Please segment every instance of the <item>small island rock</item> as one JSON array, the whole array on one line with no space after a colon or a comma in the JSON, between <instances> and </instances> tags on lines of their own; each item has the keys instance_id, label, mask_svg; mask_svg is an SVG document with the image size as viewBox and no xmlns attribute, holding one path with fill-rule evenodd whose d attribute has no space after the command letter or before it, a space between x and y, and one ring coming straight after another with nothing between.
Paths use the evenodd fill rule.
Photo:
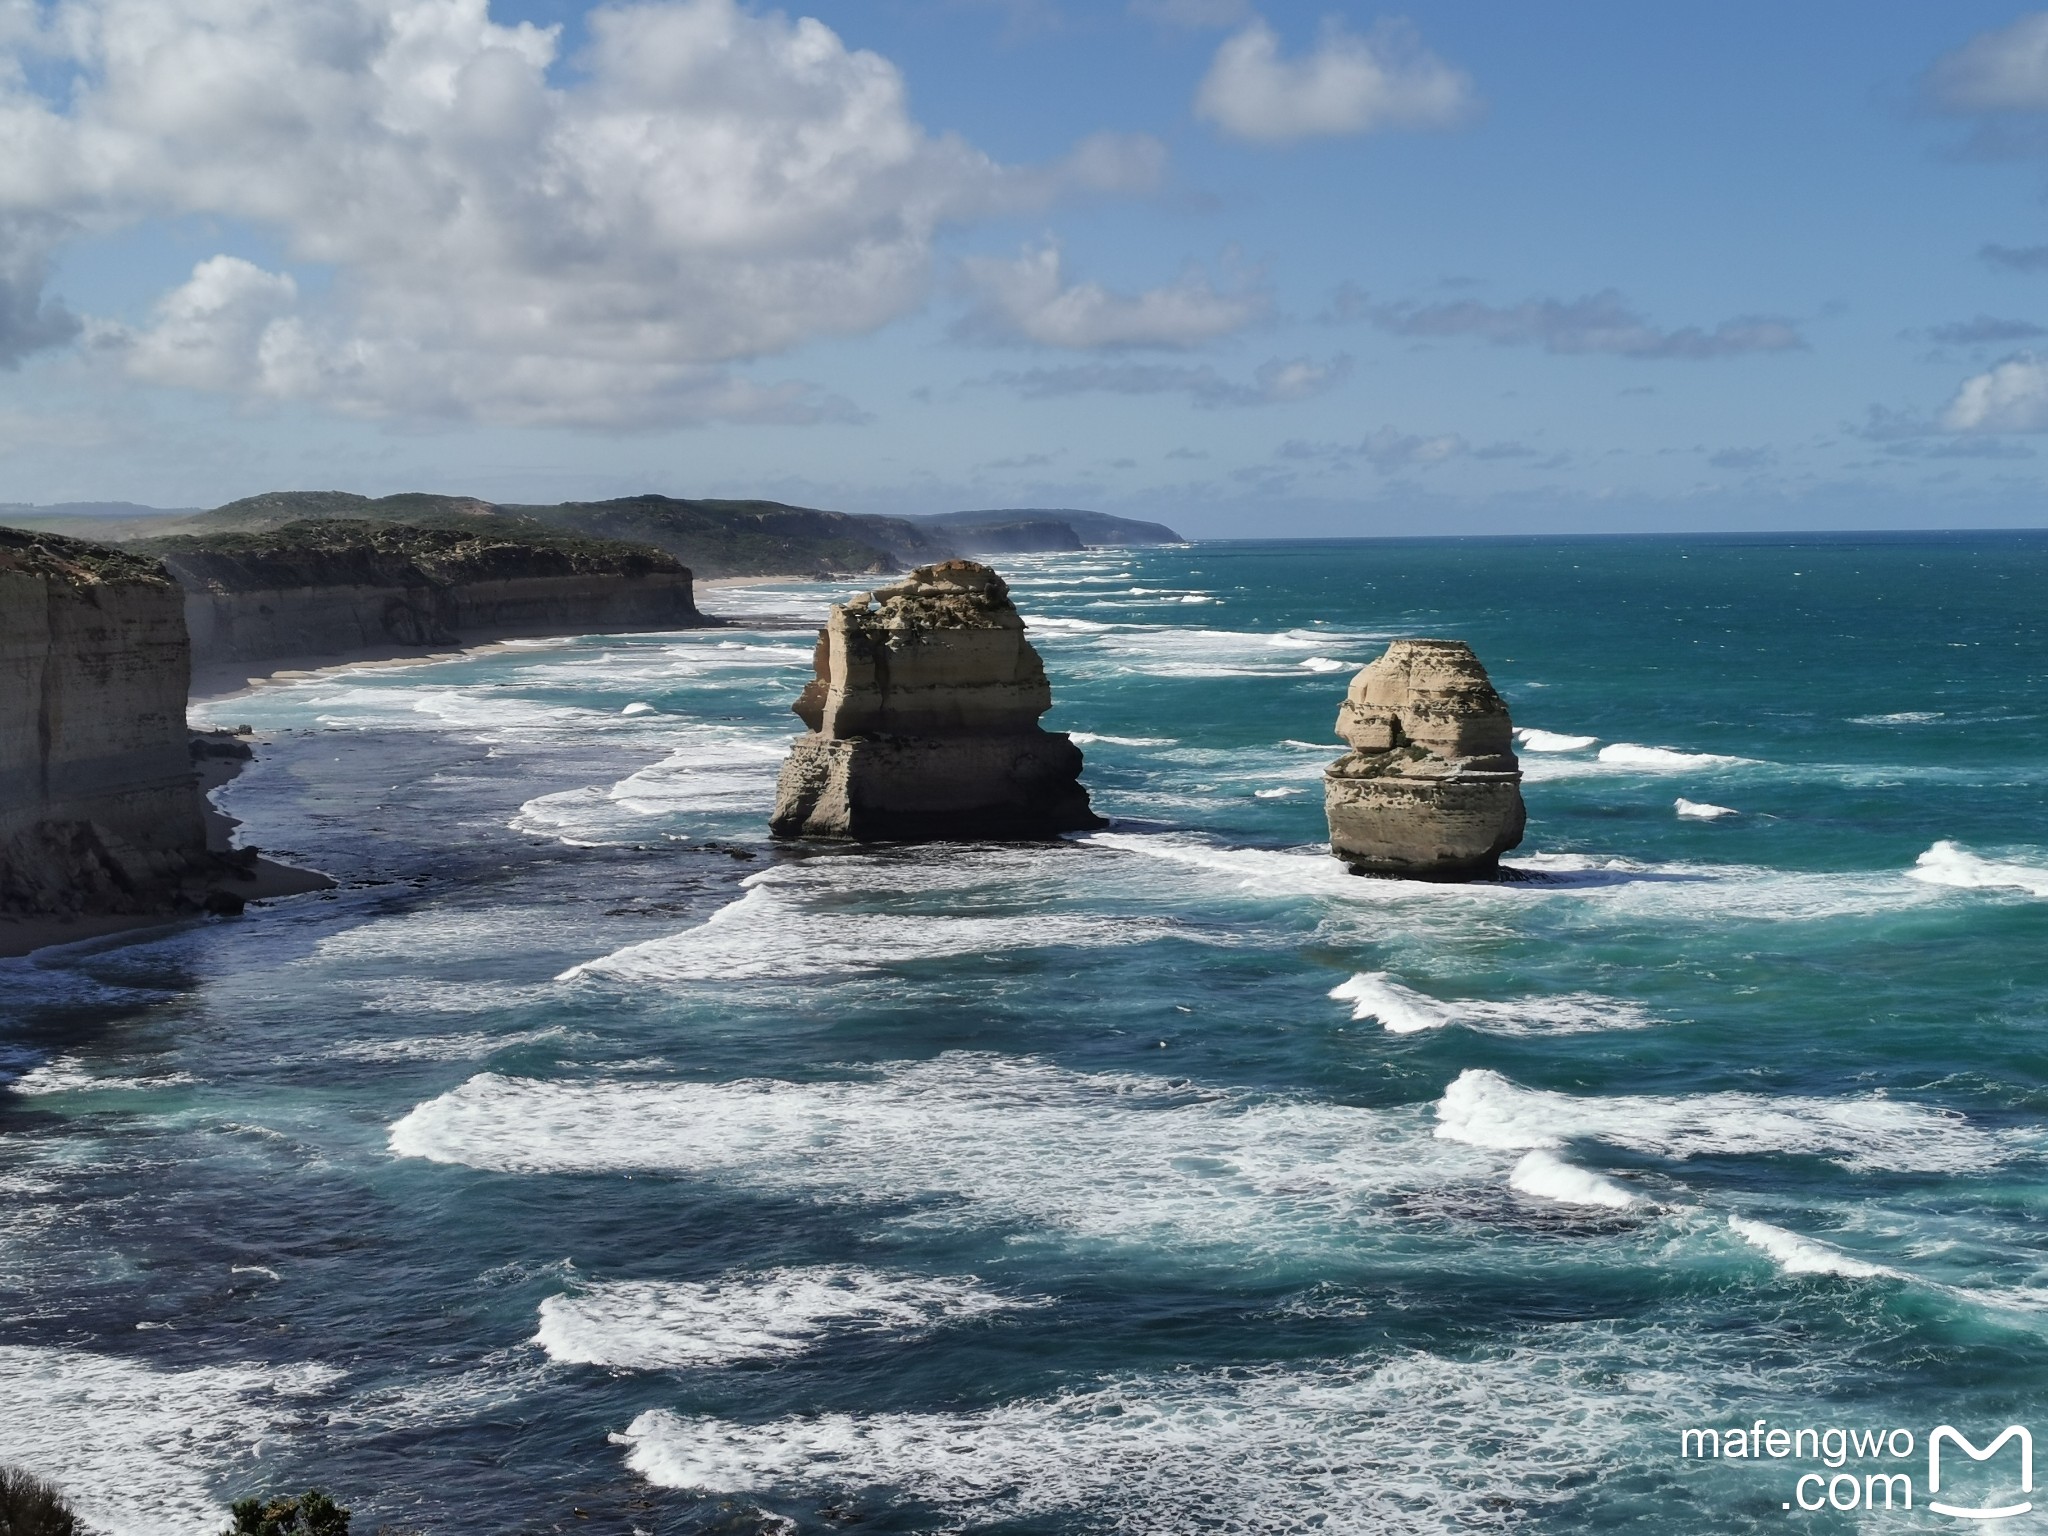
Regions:
<instances>
[{"instance_id":1,"label":"small island rock","mask_svg":"<svg viewBox=\"0 0 2048 1536\"><path fill-rule=\"evenodd\" d=\"M1453 640L1401 640L1355 676L1338 714L1337 733L1353 750L1324 770L1332 851L1358 873L1447 880L1480 878L1497 870L1500 855L1520 844L1526 820L1509 711L1469 646Z\"/></svg>"},{"instance_id":2,"label":"small island rock","mask_svg":"<svg viewBox=\"0 0 2048 1536\"><path fill-rule=\"evenodd\" d=\"M796 742L781 774L770 830L777 836L907 840L1040 838L1102 825L1078 780L1083 756L1067 735L1043 731L1037 721L1051 705L1050 686L1002 578L985 564L954 560L916 568L906 580L835 605L817 643L814 677L792 708L811 730Z\"/></svg>"}]
</instances>

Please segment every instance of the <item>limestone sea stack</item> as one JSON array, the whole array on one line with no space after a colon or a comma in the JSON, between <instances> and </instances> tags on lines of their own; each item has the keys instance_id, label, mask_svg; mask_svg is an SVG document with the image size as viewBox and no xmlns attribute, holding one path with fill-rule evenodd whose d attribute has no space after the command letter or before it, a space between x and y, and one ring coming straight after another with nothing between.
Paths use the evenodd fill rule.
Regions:
<instances>
[{"instance_id":1,"label":"limestone sea stack","mask_svg":"<svg viewBox=\"0 0 2048 1536\"><path fill-rule=\"evenodd\" d=\"M1337 718L1337 733L1353 750L1324 771L1332 851L1358 873L1440 880L1471 879L1495 872L1500 855L1521 843L1526 819L1508 709L1468 644L1444 640L1401 640L1355 676Z\"/></svg>"},{"instance_id":2,"label":"limestone sea stack","mask_svg":"<svg viewBox=\"0 0 2048 1536\"><path fill-rule=\"evenodd\" d=\"M1028 839L1102 826L1078 780L1083 756L1067 735L1047 732L1037 723L1051 704L1050 684L1001 577L983 563L954 560L917 568L903 581L834 606L817 642L814 678L792 707L810 731L796 742L780 776L771 830L775 835L878 840Z\"/></svg>"}]
</instances>

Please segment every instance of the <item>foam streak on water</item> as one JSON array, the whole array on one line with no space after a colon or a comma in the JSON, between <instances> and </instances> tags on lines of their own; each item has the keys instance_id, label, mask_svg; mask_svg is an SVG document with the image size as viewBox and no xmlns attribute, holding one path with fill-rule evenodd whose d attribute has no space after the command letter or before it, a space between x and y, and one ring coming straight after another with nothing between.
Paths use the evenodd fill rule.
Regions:
<instances>
[{"instance_id":1,"label":"foam streak on water","mask_svg":"<svg viewBox=\"0 0 2048 1536\"><path fill-rule=\"evenodd\" d=\"M970 1280L893 1275L846 1265L729 1276L710 1283L615 1282L543 1300L534 1342L557 1362L631 1369L704 1368L791 1357L815 1349L831 1337L861 1333L914 1336L944 1325L1042 1303L1006 1298Z\"/></svg>"}]
</instances>

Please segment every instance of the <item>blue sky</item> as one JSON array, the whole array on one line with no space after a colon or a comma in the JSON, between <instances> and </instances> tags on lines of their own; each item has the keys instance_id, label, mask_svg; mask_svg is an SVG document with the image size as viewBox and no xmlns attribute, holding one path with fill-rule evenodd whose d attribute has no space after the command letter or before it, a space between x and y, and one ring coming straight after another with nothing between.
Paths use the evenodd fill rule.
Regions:
<instances>
[{"instance_id":1,"label":"blue sky","mask_svg":"<svg viewBox=\"0 0 2048 1536\"><path fill-rule=\"evenodd\" d=\"M207 504L274 487L460 491L510 500L627 494L761 495L864 512L1071 504L1158 517L1206 535L2040 525L2048 516L2048 15L1983 4L1258 5L1239 0L822 0L806 11L705 0L600 8L547 0L0 0L0 501Z\"/></svg>"}]
</instances>

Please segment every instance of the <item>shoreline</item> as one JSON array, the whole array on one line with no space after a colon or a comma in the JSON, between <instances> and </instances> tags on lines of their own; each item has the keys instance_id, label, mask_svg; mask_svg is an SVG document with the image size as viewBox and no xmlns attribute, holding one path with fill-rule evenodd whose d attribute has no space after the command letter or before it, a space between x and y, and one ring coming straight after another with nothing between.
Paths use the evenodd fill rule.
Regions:
<instances>
[{"instance_id":1,"label":"shoreline","mask_svg":"<svg viewBox=\"0 0 2048 1536\"><path fill-rule=\"evenodd\" d=\"M479 639L472 643L429 650L391 646L367 648L341 658L317 654L285 656L235 662L196 664L188 687L187 708L218 705L274 687L364 670L394 669L450 663L518 648L524 643L575 639L576 634L518 634ZM815 630L818 622L793 619L785 615L703 614L704 623L679 631L651 630L621 632L629 634L687 633L705 629ZM714 578L697 584L700 589L738 589L816 580L811 574Z\"/></svg>"},{"instance_id":2,"label":"shoreline","mask_svg":"<svg viewBox=\"0 0 2048 1536\"><path fill-rule=\"evenodd\" d=\"M0 960L28 958L44 950L155 929L170 930L206 917L204 911L161 911L152 913L27 916L0 916ZM217 872L208 886L251 903L333 889L338 882L320 871L283 864L258 853L248 871ZM214 804L211 793L236 778L255 758L204 756L194 766L200 796L208 854L233 854L232 832L241 822Z\"/></svg>"}]
</instances>

